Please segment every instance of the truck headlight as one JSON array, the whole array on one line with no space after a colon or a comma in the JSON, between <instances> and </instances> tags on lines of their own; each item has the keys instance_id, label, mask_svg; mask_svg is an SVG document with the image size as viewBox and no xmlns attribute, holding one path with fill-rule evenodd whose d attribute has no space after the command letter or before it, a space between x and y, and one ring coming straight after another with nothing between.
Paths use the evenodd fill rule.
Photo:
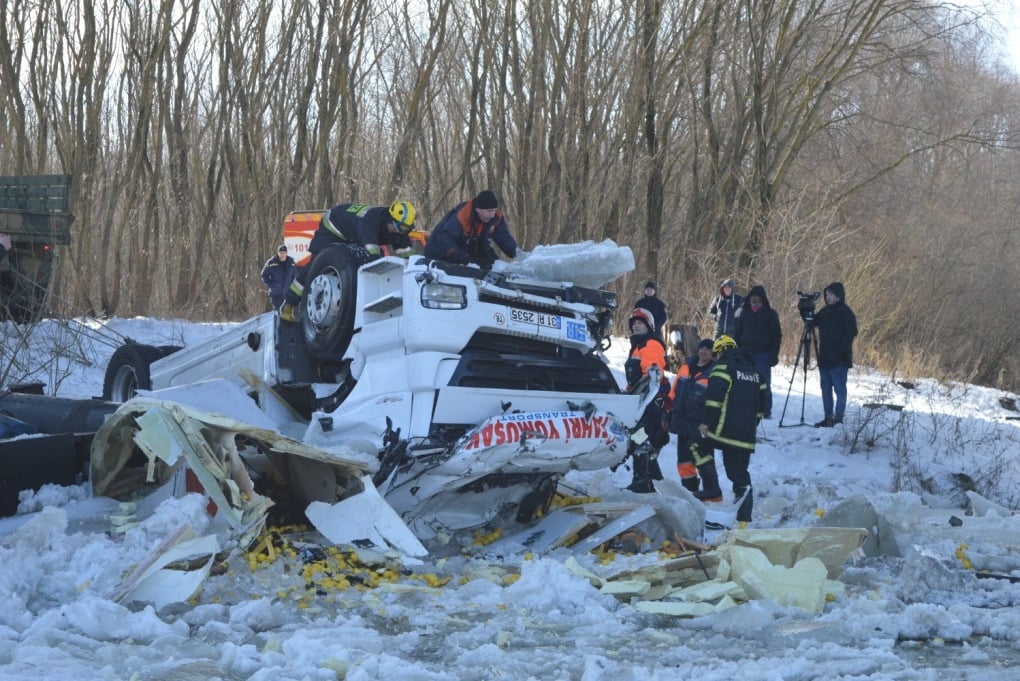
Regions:
<instances>
[{"instance_id":1,"label":"truck headlight","mask_svg":"<svg viewBox=\"0 0 1020 681\"><path fill-rule=\"evenodd\" d=\"M461 309L466 308L466 286L437 283L427 283L421 287L421 301L423 307L431 309Z\"/></svg>"}]
</instances>

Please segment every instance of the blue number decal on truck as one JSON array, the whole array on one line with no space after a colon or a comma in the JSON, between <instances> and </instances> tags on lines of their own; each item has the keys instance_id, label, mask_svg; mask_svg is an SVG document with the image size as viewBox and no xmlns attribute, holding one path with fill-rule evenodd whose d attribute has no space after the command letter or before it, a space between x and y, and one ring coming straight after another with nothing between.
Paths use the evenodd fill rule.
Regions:
<instances>
[{"instance_id":1,"label":"blue number decal on truck","mask_svg":"<svg viewBox=\"0 0 1020 681\"><path fill-rule=\"evenodd\" d=\"M587 332L586 325L582 322L568 321L566 327L566 339L582 342L587 342Z\"/></svg>"}]
</instances>

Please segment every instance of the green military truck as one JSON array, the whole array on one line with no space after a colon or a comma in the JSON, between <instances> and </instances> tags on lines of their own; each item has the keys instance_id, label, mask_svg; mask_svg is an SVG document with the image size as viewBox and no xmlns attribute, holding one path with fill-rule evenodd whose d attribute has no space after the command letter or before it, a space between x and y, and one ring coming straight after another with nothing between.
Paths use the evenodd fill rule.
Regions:
<instances>
[{"instance_id":1,"label":"green military truck","mask_svg":"<svg viewBox=\"0 0 1020 681\"><path fill-rule=\"evenodd\" d=\"M37 176L0 176L0 234L8 234L12 241L12 248L0 263L0 320L12 320L18 323L32 322L40 318L45 310L47 294L52 283L56 260L55 247L69 245L73 217L69 212L71 189L71 175L41 175Z\"/></svg>"}]
</instances>

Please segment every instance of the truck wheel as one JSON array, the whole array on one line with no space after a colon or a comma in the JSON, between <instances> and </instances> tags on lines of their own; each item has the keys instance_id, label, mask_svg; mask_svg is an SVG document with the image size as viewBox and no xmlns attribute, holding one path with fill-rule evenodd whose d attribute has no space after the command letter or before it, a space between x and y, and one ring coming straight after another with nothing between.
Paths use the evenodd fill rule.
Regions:
<instances>
[{"instance_id":1,"label":"truck wheel","mask_svg":"<svg viewBox=\"0 0 1020 681\"><path fill-rule=\"evenodd\" d=\"M147 390L151 388L150 366L152 362L169 354L165 349L173 346L166 346L162 348L134 343L128 343L118 348L111 357L105 373L103 391L103 399L109 401L124 402L134 397L137 390Z\"/></svg>"},{"instance_id":2,"label":"truck wheel","mask_svg":"<svg viewBox=\"0 0 1020 681\"><path fill-rule=\"evenodd\" d=\"M324 360L340 360L349 345L353 331L356 296L357 269L371 258L363 247L347 244L337 244L329 246L317 254L311 263L305 286L301 321L308 350L314 357Z\"/></svg>"}]
</instances>

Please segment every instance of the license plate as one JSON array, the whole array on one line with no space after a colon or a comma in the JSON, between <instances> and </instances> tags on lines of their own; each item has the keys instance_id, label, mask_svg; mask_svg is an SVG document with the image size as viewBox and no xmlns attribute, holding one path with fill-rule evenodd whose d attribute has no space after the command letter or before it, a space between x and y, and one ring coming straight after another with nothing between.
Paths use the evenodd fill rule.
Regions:
<instances>
[{"instance_id":1,"label":"license plate","mask_svg":"<svg viewBox=\"0 0 1020 681\"><path fill-rule=\"evenodd\" d=\"M510 308L509 313L511 322L534 325L547 328L558 329L562 329L562 316L534 311Z\"/></svg>"}]
</instances>

